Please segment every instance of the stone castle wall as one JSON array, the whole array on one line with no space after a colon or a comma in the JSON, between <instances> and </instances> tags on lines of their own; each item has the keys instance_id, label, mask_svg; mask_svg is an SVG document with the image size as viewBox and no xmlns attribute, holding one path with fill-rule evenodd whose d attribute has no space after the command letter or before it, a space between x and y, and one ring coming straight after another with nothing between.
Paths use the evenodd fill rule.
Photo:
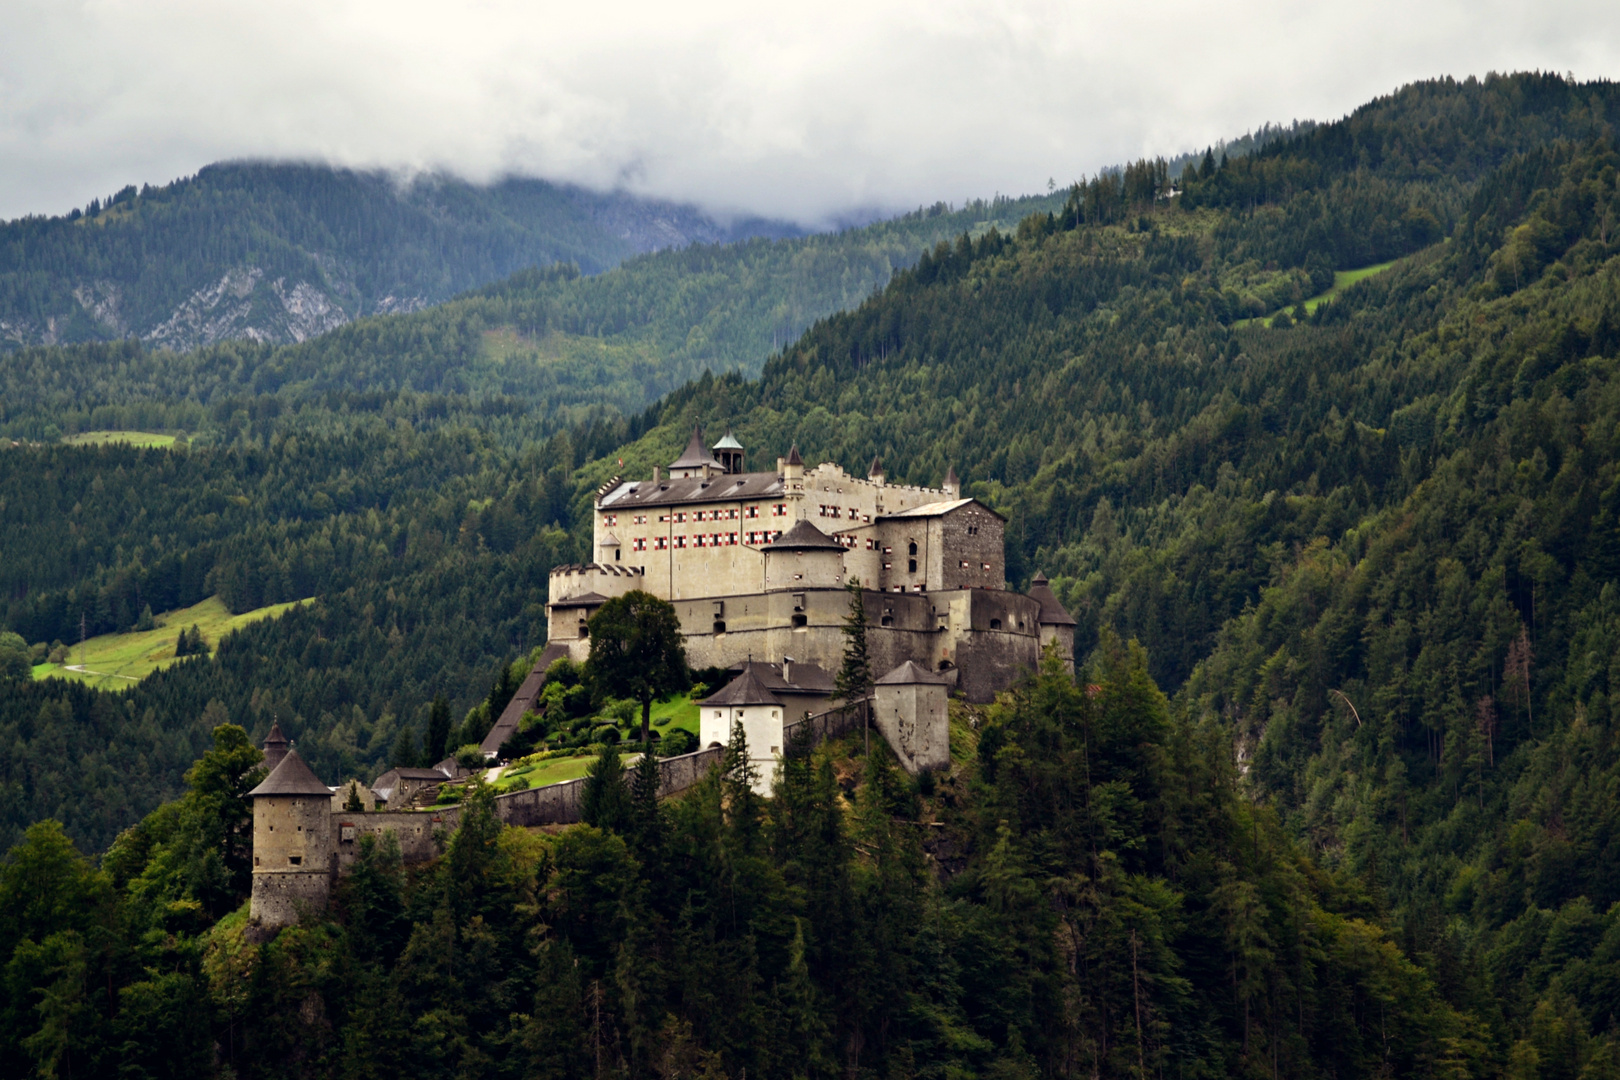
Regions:
<instances>
[{"instance_id":1,"label":"stone castle wall","mask_svg":"<svg viewBox=\"0 0 1620 1080\"><path fill-rule=\"evenodd\" d=\"M393 834L406 864L425 862L441 854L443 841L460 826L462 806L454 805L419 811L344 812L333 807L329 798L288 796L255 798L254 861L250 916L267 927L296 924L305 912L325 910L337 877L357 861L363 836ZM526 827L579 823L585 779L578 780L499 795L495 801L497 817L507 825ZM660 798L677 794L695 785L721 760L724 750L712 748L660 761ZM286 863L291 853L297 853L299 864ZM306 862L319 851L319 865Z\"/></svg>"}]
</instances>

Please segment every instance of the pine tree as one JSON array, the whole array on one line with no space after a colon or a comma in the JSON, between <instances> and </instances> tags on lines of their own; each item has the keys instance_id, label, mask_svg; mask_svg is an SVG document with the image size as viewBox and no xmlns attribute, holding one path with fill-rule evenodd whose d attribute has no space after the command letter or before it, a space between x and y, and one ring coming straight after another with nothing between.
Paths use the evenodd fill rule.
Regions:
<instances>
[{"instance_id":1,"label":"pine tree","mask_svg":"<svg viewBox=\"0 0 1620 1080\"><path fill-rule=\"evenodd\" d=\"M585 823L616 832L624 833L630 821L630 793L626 785L618 745L605 743L597 757L588 768L581 798L581 817Z\"/></svg>"},{"instance_id":2,"label":"pine tree","mask_svg":"<svg viewBox=\"0 0 1620 1080\"><path fill-rule=\"evenodd\" d=\"M871 691L873 681L867 639L867 624L864 607L864 591L858 578L851 577L846 585L846 591L850 594L849 611L844 620L844 651L843 664L836 678L835 695L847 702L866 697Z\"/></svg>"},{"instance_id":3,"label":"pine tree","mask_svg":"<svg viewBox=\"0 0 1620 1080\"><path fill-rule=\"evenodd\" d=\"M428 764L436 763L451 753L455 748L448 745L451 725L449 704L443 693L436 695L431 705L426 732L426 740L423 757Z\"/></svg>"}]
</instances>

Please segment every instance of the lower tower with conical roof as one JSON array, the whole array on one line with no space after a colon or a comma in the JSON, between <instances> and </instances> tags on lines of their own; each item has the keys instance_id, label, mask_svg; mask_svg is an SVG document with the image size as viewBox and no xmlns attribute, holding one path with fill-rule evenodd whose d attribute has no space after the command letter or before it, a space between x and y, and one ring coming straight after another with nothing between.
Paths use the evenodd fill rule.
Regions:
<instances>
[{"instance_id":1,"label":"lower tower with conical roof","mask_svg":"<svg viewBox=\"0 0 1620 1080\"><path fill-rule=\"evenodd\" d=\"M250 918L267 928L297 924L304 910L319 911L326 909L335 872L331 830L332 793L293 749L288 748L265 780L249 793L254 809L252 880Z\"/></svg>"}]
</instances>

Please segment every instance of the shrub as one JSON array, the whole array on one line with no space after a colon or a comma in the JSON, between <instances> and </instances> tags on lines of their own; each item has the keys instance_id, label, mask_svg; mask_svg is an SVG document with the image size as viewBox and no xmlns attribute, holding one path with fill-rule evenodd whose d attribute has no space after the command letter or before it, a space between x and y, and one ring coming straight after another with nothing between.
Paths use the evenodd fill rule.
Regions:
<instances>
[{"instance_id":1,"label":"shrub","mask_svg":"<svg viewBox=\"0 0 1620 1080\"><path fill-rule=\"evenodd\" d=\"M678 756L695 751L698 747L698 738L689 731L682 729L673 729L665 734L656 746L656 753L662 757L671 757Z\"/></svg>"}]
</instances>

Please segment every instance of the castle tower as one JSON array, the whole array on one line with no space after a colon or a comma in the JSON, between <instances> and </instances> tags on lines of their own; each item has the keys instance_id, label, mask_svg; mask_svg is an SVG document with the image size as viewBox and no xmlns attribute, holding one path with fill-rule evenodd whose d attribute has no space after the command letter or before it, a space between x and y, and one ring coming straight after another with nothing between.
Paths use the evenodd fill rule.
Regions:
<instances>
[{"instance_id":1,"label":"castle tower","mask_svg":"<svg viewBox=\"0 0 1620 1080\"><path fill-rule=\"evenodd\" d=\"M703 436L701 427L695 427L687 446L680 457L669 466L669 474L671 479L687 478L697 476L707 477L723 471L722 464L703 446Z\"/></svg>"},{"instance_id":2,"label":"castle tower","mask_svg":"<svg viewBox=\"0 0 1620 1080\"><path fill-rule=\"evenodd\" d=\"M794 442L782 466L782 483L784 495L790 502L790 517L798 519L803 517L802 506L805 490L805 473L804 462Z\"/></svg>"},{"instance_id":3,"label":"castle tower","mask_svg":"<svg viewBox=\"0 0 1620 1080\"><path fill-rule=\"evenodd\" d=\"M763 547L765 586L767 592L791 590L837 588L844 584L844 568L845 546L825 534L810 521L801 519L782 535ZM796 607L792 624L796 628L806 625L804 612Z\"/></svg>"},{"instance_id":4,"label":"castle tower","mask_svg":"<svg viewBox=\"0 0 1620 1080\"><path fill-rule=\"evenodd\" d=\"M961 497L961 485L953 466L948 466L947 472L942 485L942 489L949 499L956 499Z\"/></svg>"},{"instance_id":5,"label":"castle tower","mask_svg":"<svg viewBox=\"0 0 1620 1080\"><path fill-rule=\"evenodd\" d=\"M1038 618L1040 643L1043 649L1054 639L1058 644L1058 651L1071 675L1074 667L1074 641L1077 622L1066 610L1056 596L1044 574L1037 570L1027 594L1041 604Z\"/></svg>"},{"instance_id":6,"label":"castle tower","mask_svg":"<svg viewBox=\"0 0 1620 1080\"><path fill-rule=\"evenodd\" d=\"M735 438L730 429L713 447L713 453L725 474L741 474L744 470L744 448Z\"/></svg>"},{"instance_id":7,"label":"castle tower","mask_svg":"<svg viewBox=\"0 0 1620 1080\"><path fill-rule=\"evenodd\" d=\"M876 485L883 486L886 482L886 475L880 457L874 456L868 471L868 480Z\"/></svg>"},{"instance_id":8,"label":"castle tower","mask_svg":"<svg viewBox=\"0 0 1620 1080\"><path fill-rule=\"evenodd\" d=\"M290 743L279 727L279 722L274 720L272 726L263 743L264 764L268 772L273 772L281 762L287 754Z\"/></svg>"},{"instance_id":9,"label":"castle tower","mask_svg":"<svg viewBox=\"0 0 1620 1080\"><path fill-rule=\"evenodd\" d=\"M321 911L327 906L333 873L332 824L332 793L293 749L287 749L278 764L262 783L249 793L254 809L252 881L250 917L262 925L274 927L297 924L302 909Z\"/></svg>"}]
</instances>

